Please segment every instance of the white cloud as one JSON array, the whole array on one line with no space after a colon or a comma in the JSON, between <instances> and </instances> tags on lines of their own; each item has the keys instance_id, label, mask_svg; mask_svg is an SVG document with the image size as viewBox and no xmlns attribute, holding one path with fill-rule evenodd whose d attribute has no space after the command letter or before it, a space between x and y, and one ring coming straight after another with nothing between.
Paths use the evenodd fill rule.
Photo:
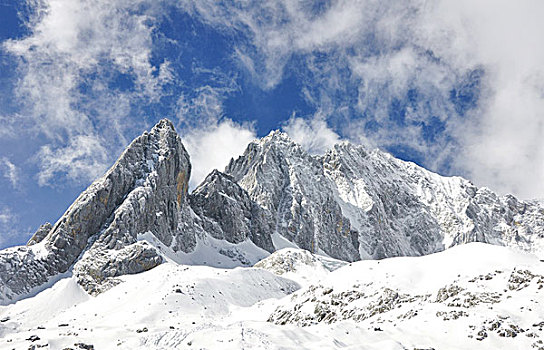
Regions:
<instances>
[{"instance_id":1,"label":"white cloud","mask_svg":"<svg viewBox=\"0 0 544 350\"><path fill-rule=\"evenodd\" d=\"M422 156L425 165L435 170L452 169L496 190L515 193L524 197L544 197L544 129L542 125L544 117L544 47L542 43L544 2L534 0L434 1L341 0L326 2L318 9L313 1L272 0L264 2L219 2L212 0L175 2L182 8L209 24L221 28L225 35L245 33L247 38L236 44L233 54L262 89L272 89L282 81L286 65L294 58L303 64L303 93L307 101L323 113L322 120L332 121L336 132L353 140L366 139L382 147L400 146L410 148ZM161 64L158 71L150 63L153 34L152 19L168 1L136 0L45 0L32 2L36 12L29 24L32 33L29 37L4 43L4 48L21 59L19 97L28 104L23 114L32 121L30 133L38 131L48 138L41 154L70 158L65 152L72 150L86 159L62 163L61 170L54 170L48 157L43 158L41 181L46 184L53 174L66 173L69 178L80 179L79 170L103 167L113 160L104 154L117 154L126 141L123 136L132 126L125 122L134 100L159 101L161 85L170 83L176 78L168 60ZM221 93L215 87L203 87L193 96L180 98L177 115L200 114L216 123L223 115L223 98L237 86L227 84ZM463 78L474 69L482 69L479 105L461 116L450 99L450 93ZM113 71L133 77L135 88L130 91L111 91L101 75ZM402 125L389 118L390 104L403 99L414 88L421 95L406 109ZM86 149L89 144L72 141L79 136L94 138L96 134L109 141L106 148L95 142L97 156ZM445 125L432 141L421 136L434 119ZM83 84L93 93L86 99L79 90ZM304 123L295 120L293 126L304 130ZM320 128L307 121L310 129ZM12 129L2 129L1 136Z\"/></svg>"},{"instance_id":2,"label":"white cloud","mask_svg":"<svg viewBox=\"0 0 544 350\"><path fill-rule=\"evenodd\" d=\"M186 129L181 132L182 140L191 158L192 168L192 172L190 182L190 187L195 188L214 168L223 171L231 158L242 154L249 143L256 137L253 129L251 125L241 125L236 123L229 119L224 119L220 121L210 121L205 124L193 129Z\"/></svg>"},{"instance_id":3,"label":"white cloud","mask_svg":"<svg viewBox=\"0 0 544 350\"><path fill-rule=\"evenodd\" d=\"M0 169L3 173L5 178L9 180L13 188L18 188L19 186L20 174L20 169L14 164L6 157L2 157L1 159L0 157Z\"/></svg>"},{"instance_id":4,"label":"white cloud","mask_svg":"<svg viewBox=\"0 0 544 350\"><path fill-rule=\"evenodd\" d=\"M14 237L18 236L20 234L15 228L18 218L12 211L9 207L5 206L0 206L0 248L3 248L10 244Z\"/></svg>"},{"instance_id":5,"label":"white cloud","mask_svg":"<svg viewBox=\"0 0 544 350\"><path fill-rule=\"evenodd\" d=\"M16 128L14 127L16 116L4 116L0 115L0 136L3 137L7 137L12 138L17 136Z\"/></svg>"},{"instance_id":6,"label":"white cloud","mask_svg":"<svg viewBox=\"0 0 544 350\"><path fill-rule=\"evenodd\" d=\"M13 219L14 218L13 215L9 209L5 207L0 209L0 224L4 225L10 223Z\"/></svg>"},{"instance_id":7,"label":"white cloud","mask_svg":"<svg viewBox=\"0 0 544 350\"><path fill-rule=\"evenodd\" d=\"M223 109L224 92L208 85L195 89L196 96L189 98L184 95L180 96L177 102L177 109L176 113L179 119L186 122L190 121L193 117L198 116L197 124L203 120L215 120L220 119L224 112Z\"/></svg>"},{"instance_id":8,"label":"white cloud","mask_svg":"<svg viewBox=\"0 0 544 350\"><path fill-rule=\"evenodd\" d=\"M544 13L544 3L537 1L522 1L513 3L508 1L471 2L461 1L454 4L443 3L442 13L450 13L449 22L455 21L455 31L470 37L462 48L471 52L475 60L484 64L488 72L486 84L490 92L479 106L478 117L459 127L457 136L465 147L456 160L479 184L488 184L504 192L512 192L523 197L542 197L544 193L544 105L543 85L544 81L544 47L542 40L544 25L539 14ZM469 24L469 30L462 30L461 26Z\"/></svg>"},{"instance_id":9,"label":"white cloud","mask_svg":"<svg viewBox=\"0 0 544 350\"><path fill-rule=\"evenodd\" d=\"M89 177L77 175L85 169L103 168L113 160L109 157L102 157L104 146L97 143L81 142L81 140L93 138L99 134L109 141L107 147L111 154L117 154L127 141L123 135L134 127L135 121L125 122L132 111L131 107L132 101L157 101L160 96L160 87L172 79L167 61L159 67L159 73L150 63L153 27L147 22L157 12L157 6L154 1L108 0L45 0L31 2L33 13L27 24L32 33L29 37L3 42L3 49L20 59L18 70L20 76L16 92L25 109L23 115L30 128L22 131L32 136L44 134L46 143L41 152L44 158L36 158L43 172L39 177L41 184L46 184L54 173L67 173L68 178L81 180ZM124 75L133 82L135 88L124 91L111 89L108 85L117 74ZM86 159L78 159L72 163L59 160L62 164L57 170L50 167L55 163L47 155L69 158L68 150L73 151L80 157L91 157ZM97 146L94 150L87 148ZM80 145L82 149L74 149Z\"/></svg>"},{"instance_id":10,"label":"white cloud","mask_svg":"<svg viewBox=\"0 0 544 350\"><path fill-rule=\"evenodd\" d=\"M326 113L327 121L336 118L336 125L345 125L339 132L352 139L367 138L381 147L398 146L410 148L419 153L428 167L437 170L446 169L469 176L481 185L487 185L500 192L513 192L523 197L544 197L544 68L544 46L542 42L544 2L531 0L521 1L409 1L360 1L340 0L327 3L316 11L311 8L314 4L306 1L271 0L264 3L243 2L230 5L211 1L193 1L187 8L208 23L230 31L249 32L250 44L244 43L235 49L240 62L263 88L271 89L281 81L285 67L293 56L306 61L306 66L312 74L308 77L303 91L308 101ZM482 70L478 106L459 114L449 95L464 78L476 69ZM404 125L391 121L388 107L398 99L405 100L410 89L416 89L421 96L406 109ZM431 140L424 140L423 131L438 120L445 128ZM365 122L373 121L373 128L369 129ZM352 118L363 115L365 119ZM355 112L348 111L355 106Z\"/></svg>"},{"instance_id":11,"label":"white cloud","mask_svg":"<svg viewBox=\"0 0 544 350\"><path fill-rule=\"evenodd\" d=\"M339 135L331 129L323 119L318 116L316 116L309 120L303 118L292 116L283 127L283 129L290 137L294 141L300 145L311 154L323 154L335 144L341 141Z\"/></svg>"},{"instance_id":12,"label":"white cloud","mask_svg":"<svg viewBox=\"0 0 544 350\"><path fill-rule=\"evenodd\" d=\"M85 135L79 135L72 138L67 147L54 149L49 146L43 146L38 155L41 160L41 171L38 177L38 183L41 185L49 184L52 179L64 174L70 180L77 182L89 182L94 180L105 172L107 161L107 150L104 146L105 142L98 137Z\"/></svg>"}]
</instances>

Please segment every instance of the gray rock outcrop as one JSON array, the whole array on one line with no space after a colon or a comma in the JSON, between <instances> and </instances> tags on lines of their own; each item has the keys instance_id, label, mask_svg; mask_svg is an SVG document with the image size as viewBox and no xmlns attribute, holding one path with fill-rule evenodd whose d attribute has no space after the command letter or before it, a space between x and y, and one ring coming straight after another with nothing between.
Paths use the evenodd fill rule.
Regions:
<instances>
[{"instance_id":1,"label":"gray rock outcrop","mask_svg":"<svg viewBox=\"0 0 544 350\"><path fill-rule=\"evenodd\" d=\"M312 252L323 252L334 258L350 261L361 259L378 259L396 256L419 256L439 251L462 243L477 242L513 246L540 254L544 251L544 208L540 203L520 200L510 195L501 197L486 188L479 188L461 177L444 177L426 170L410 162L405 162L377 149L372 150L345 142L336 145L323 156L309 155L283 133L273 132L265 138L252 142L241 157L230 162L225 171L247 192L252 200L271 212L276 224L275 230L290 241Z\"/></svg>"},{"instance_id":2,"label":"gray rock outcrop","mask_svg":"<svg viewBox=\"0 0 544 350\"><path fill-rule=\"evenodd\" d=\"M47 222L45 224L41 225L31 238L27 243L27 246L30 246L40 242L45 238L50 231L51 231L52 227L51 223Z\"/></svg>"},{"instance_id":3,"label":"gray rock outcrop","mask_svg":"<svg viewBox=\"0 0 544 350\"><path fill-rule=\"evenodd\" d=\"M191 169L189 157L171 123L167 120L161 120L152 130L135 139L103 177L97 180L79 196L52 228L43 225L29 242L29 247L11 248L0 252L0 303L5 303L32 292L56 276L72 269L83 287L91 293L99 292L106 279L120 275L142 272L161 263L163 259L154 248L137 242L137 234L151 232L165 245L176 251L191 251L197 242L193 231L187 233L181 219L188 217L188 181Z\"/></svg>"},{"instance_id":4,"label":"gray rock outcrop","mask_svg":"<svg viewBox=\"0 0 544 350\"><path fill-rule=\"evenodd\" d=\"M358 233L352 229L350 221L345 218L331 188L329 181L324 176L324 168L320 158L310 155L283 133L273 132L266 137L250 144L243 155L236 160L232 160L225 170L250 196L258 204L271 212L276 219L275 231L301 248L314 252L323 252L334 258L349 261L360 260Z\"/></svg>"},{"instance_id":5,"label":"gray rock outcrop","mask_svg":"<svg viewBox=\"0 0 544 350\"><path fill-rule=\"evenodd\" d=\"M194 190L190 197L190 202L194 211L202 220L201 224L204 231L217 239L223 239L231 243L240 243L248 239L269 252L273 252L275 249L271 239L271 234L275 228L275 221L270 211L260 206L251 199L248 193L235 183L232 177L218 171L214 170L204 181L201 185Z\"/></svg>"}]
</instances>

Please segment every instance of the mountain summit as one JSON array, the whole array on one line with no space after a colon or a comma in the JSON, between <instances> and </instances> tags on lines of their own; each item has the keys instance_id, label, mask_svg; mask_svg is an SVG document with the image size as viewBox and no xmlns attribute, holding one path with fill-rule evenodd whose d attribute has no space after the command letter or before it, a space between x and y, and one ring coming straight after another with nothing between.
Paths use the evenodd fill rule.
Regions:
<instances>
[{"instance_id":1,"label":"mountain summit","mask_svg":"<svg viewBox=\"0 0 544 350\"><path fill-rule=\"evenodd\" d=\"M323 156L310 155L283 133L274 132L249 144L243 155L229 163L224 172L215 170L189 195L188 188L191 167L189 157L171 122L163 118L157 125L134 140L110 169L83 192L54 225L43 224L26 246L0 250L0 304L7 304L36 293L65 275L73 274L79 284L90 294L96 295L119 283L118 276L138 273L151 269L168 260L192 264L232 266L253 264L278 249L294 246L344 261L430 254L464 243L479 242L510 246L541 254L544 242L544 207L537 202L521 201L510 195L501 197L486 188L478 188L461 177L443 177L383 152L344 142L336 145Z\"/></svg>"}]
</instances>

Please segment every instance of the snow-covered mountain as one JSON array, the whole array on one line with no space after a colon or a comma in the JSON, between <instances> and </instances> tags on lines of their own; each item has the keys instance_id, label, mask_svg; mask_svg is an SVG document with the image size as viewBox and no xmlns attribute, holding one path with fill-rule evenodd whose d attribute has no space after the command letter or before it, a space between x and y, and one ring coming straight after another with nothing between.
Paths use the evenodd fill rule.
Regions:
<instances>
[{"instance_id":1,"label":"snow-covered mountain","mask_svg":"<svg viewBox=\"0 0 544 350\"><path fill-rule=\"evenodd\" d=\"M191 167L189 157L172 124L166 119L133 141L108 172L85 190L54 225L44 224L30 240L27 246L10 248L0 252L0 303L7 304L37 292L63 276L72 274L88 293L95 295L118 283L118 276L139 273L154 268L168 259L181 263L249 266L276 250L290 245L345 261L431 254L462 243L481 242L517 247L527 251L541 253L544 240L544 208L541 203L521 201L512 196L499 197L487 188L478 188L460 177L442 177L412 163L399 160L379 150L371 150L345 142L335 146L323 156L310 155L283 133L277 131L249 144L244 154L229 164L223 173L215 170L189 195L188 188Z\"/></svg>"},{"instance_id":2,"label":"snow-covered mountain","mask_svg":"<svg viewBox=\"0 0 544 350\"><path fill-rule=\"evenodd\" d=\"M521 201L510 195L501 197L460 177L443 177L383 152L343 142L321 156L310 155L285 134L277 131L249 144L243 155L229 163L224 172L214 170L192 193L188 193L191 160L172 124L166 119L133 141L107 173L83 192L55 224L43 224L25 246L0 250L0 306L0 337L18 347L29 342L54 348L95 343L104 348L119 347L166 348L197 345L207 348L237 348L257 344L252 348L357 348L357 340L369 338L369 348L402 348L451 344L462 333L467 349L489 337L490 349L498 336L532 335L514 345L539 347L541 324L536 321L544 312L537 301L544 283L542 264L532 253L544 259L544 205L536 201ZM426 325L438 322L437 333L422 340Z\"/></svg>"},{"instance_id":3,"label":"snow-covered mountain","mask_svg":"<svg viewBox=\"0 0 544 350\"><path fill-rule=\"evenodd\" d=\"M372 150L345 142L336 145L323 156L311 156L281 132L275 132L250 144L243 156L231 162L225 171L262 207L271 211L277 233L307 250L324 253L332 257L348 261L399 256L417 256L436 252L462 243L481 242L519 247L531 251L541 251L544 235L544 207L536 201L530 202L521 201L510 195L501 197L486 188L478 188L468 181L459 177L444 177L426 170L412 163L399 160L377 149Z\"/></svg>"}]
</instances>

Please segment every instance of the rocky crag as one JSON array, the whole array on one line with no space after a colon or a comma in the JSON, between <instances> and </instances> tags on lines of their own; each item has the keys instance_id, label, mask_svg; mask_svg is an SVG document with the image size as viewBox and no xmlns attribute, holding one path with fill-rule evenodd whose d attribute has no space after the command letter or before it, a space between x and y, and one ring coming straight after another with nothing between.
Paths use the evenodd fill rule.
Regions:
<instances>
[{"instance_id":1,"label":"rocky crag","mask_svg":"<svg viewBox=\"0 0 544 350\"><path fill-rule=\"evenodd\" d=\"M189 156L169 120L161 120L153 129L134 140L107 173L85 190L54 225L48 223L41 226L25 247L8 248L0 252L0 304L7 304L36 292L62 275L73 274L88 293L97 294L118 283L117 276L150 270L168 257L193 253L212 240L226 242L231 245L248 244L267 254L285 246L286 241L301 248L345 261L403 256L421 256L468 242L481 242L515 247L541 254L544 242L544 207L537 202L521 201L510 195L502 197L485 188L479 188L459 177L442 177L412 163L399 160L384 152L344 142L336 145L323 156L310 155L283 133L274 132L249 144L244 154L229 164L223 172L215 170L189 195L188 186L191 169ZM245 258L243 249L237 249L235 255L246 265L252 262ZM142 235L152 236L157 244L141 239Z\"/></svg>"}]
</instances>

